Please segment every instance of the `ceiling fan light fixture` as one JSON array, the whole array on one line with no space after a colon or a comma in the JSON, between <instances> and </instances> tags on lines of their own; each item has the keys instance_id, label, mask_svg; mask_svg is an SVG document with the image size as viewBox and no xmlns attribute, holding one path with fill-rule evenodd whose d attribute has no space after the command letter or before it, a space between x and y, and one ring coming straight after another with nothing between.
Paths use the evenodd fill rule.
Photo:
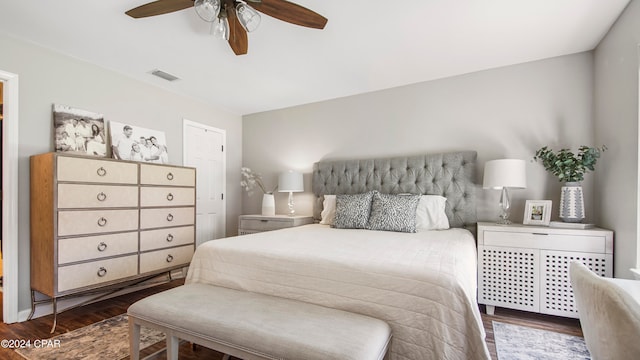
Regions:
<instances>
[{"instance_id":1,"label":"ceiling fan light fixture","mask_svg":"<svg viewBox=\"0 0 640 360\"><path fill-rule=\"evenodd\" d=\"M212 34L214 37L228 41L230 37L230 30L228 20L226 14L226 12L222 11L217 19L215 19L212 25Z\"/></svg>"},{"instance_id":2,"label":"ceiling fan light fixture","mask_svg":"<svg viewBox=\"0 0 640 360\"><path fill-rule=\"evenodd\" d=\"M258 12L254 9L245 3L239 2L236 7L236 12L239 21L242 26L247 32L251 32L257 29L260 24L261 18Z\"/></svg>"},{"instance_id":3,"label":"ceiling fan light fixture","mask_svg":"<svg viewBox=\"0 0 640 360\"><path fill-rule=\"evenodd\" d=\"M194 5L195 10L198 16L203 20L208 22L212 22L216 20L220 12L221 4L220 0L195 0Z\"/></svg>"}]
</instances>

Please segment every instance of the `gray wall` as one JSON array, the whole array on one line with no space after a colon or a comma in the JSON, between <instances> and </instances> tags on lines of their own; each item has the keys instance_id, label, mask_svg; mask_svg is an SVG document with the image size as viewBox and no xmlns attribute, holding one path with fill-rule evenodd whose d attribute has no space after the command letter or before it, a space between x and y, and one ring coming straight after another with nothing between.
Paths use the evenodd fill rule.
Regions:
<instances>
[{"instance_id":1,"label":"gray wall","mask_svg":"<svg viewBox=\"0 0 640 360\"><path fill-rule=\"evenodd\" d=\"M52 107L53 102L105 114L106 123L110 120L129 123L165 132L171 164L182 165L182 118L227 130L227 232L235 234L237 226L237 218L240 213L240 187L233 184L239 184L239 169L241 162L242 125L240 116L132 79L97 66L0 34L0 70L19 75L19 177L20 185L18 197L19 205L19 310L30 309L29 280L29 156L53 150Z\"/></svg>"},{"instance_id":2,"label":"gray wall","mask_svg":"<svg viewBox=\"0 0 640 360\"><path fill-rule=\"evenodd\" d=\"M595 130L597 143L606 143L609 149L605 156L610 160L603 163L597 174L596 185L599 190L595 198L598 210L598 224L615 230L615 246L614 250L615 276L632 278L628 268L639 267L640 251L638 244L638 108L638 58L640 38L640 1L631 1L624 12L594 52L595 82Z\"/></svg>"},{"instance_id":3,"label":"gray wall","mask_svg":"<svg viewBox=\"0 0 640 360\"><path fill-rule=\"evenodd\" d=\"M295 194L298 212L308 214L312 212L310 173L314 162L326 159L363 158L469 149L478 151L477 183L481 185L484 163L488 160L502 158L517 158L531 160L536 150L545 145L575 148L583 144L594 145L593 120L593 54L587 52L464 75L280 110L243 116L243 164L263 174L265 182L272 185L277 181L277 173L289 169L304 171L306 194ZM549 199L554 201L552 220L557 218L560 183L538 164L527 162L528 188L511 192L513 203L512 220L522 222L525 199ZM499 191L478 189L480 220L497 219ZM588 222L595 218L593 203L594 195L592 173L584 182ZM260 196L243 196L243 214L260 213ZM276 196L276 213L286 213L286 194ZM601 162L611 159L608 154Z\"/></svg>"}]
</instances>

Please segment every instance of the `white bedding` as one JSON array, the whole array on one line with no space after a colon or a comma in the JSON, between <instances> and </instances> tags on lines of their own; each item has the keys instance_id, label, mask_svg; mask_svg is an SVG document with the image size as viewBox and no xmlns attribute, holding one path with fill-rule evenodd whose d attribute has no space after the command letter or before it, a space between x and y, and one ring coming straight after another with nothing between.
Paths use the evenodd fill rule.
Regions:
<instances>
[{"instance_id":1,"label":"white bedding","mask_svg":"<svg viewBox=\"0 0 640 360\"><path fill-rule=\"evenodd\" d=\"M197 248L187 275L187 283L200 282L285 297L367 315L387 321L392 329L391 359L490 359L481 318L476 302L476 249L474 239L470 232L460 229L411 233L397 233L381 231L336 229L316 224L281 230L210 241Z\"/></svg>"}]
</instances>

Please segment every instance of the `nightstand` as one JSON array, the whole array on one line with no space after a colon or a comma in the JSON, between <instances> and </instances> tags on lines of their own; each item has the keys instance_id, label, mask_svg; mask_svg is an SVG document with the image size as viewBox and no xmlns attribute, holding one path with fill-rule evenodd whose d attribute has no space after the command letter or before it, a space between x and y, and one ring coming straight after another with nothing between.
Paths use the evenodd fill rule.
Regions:
<instances>
[{"instance_id":1,"label":"nightstand","mask_svg":"<svg viewBox=\"0 0 640 360\"><path fill-rule=\"evenodd\" d=\"M313 216L305 216L299 215L295 216L281 215L266 216L260 215L241 215L239 218L239 223L238 234L241 235L281 229L299 226L313 223Z\"/></svg>"},{"instance_id":2,"label":"nightstand","mask_svg":"<svg viewBox=\"0 0 640 360\"><path fill-rule=\"evenodd\" d=\"M613 231L596 228L583 230L522 225L521 224L499 225L494 223L478 222L478 303L486 305L488 314L493 315L496 306L567 317L578 318L569 277L569 263L573 260L581 261L597 274L606 277L613 277Z\"/></svg>"}]
</instances>

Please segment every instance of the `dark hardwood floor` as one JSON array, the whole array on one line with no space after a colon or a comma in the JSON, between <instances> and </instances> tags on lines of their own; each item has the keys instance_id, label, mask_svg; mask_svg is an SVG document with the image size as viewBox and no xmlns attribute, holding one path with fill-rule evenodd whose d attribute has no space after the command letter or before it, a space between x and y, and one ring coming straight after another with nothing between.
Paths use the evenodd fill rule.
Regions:
<instances>
[{"instance_id":1,"label":"dark hardwood floor","mask_svg":"<svg viewBox=\"0 0 640 360\"><path fill-rule=\"evenodd\" d=\"M175 280L171 282L99 302L80 307L58 314L58 324L53 335L49 333L51 327L53 316L46 316L21 323L9 324L0 323L0 339L44 339L65 333L126 312L129 305L138 300L155 293L183 284L183 280ZM573 319L537 314L500 308L496 309L495 315L490 316L485 313L484 306L481 306L482 318L487 337L486 339L492 359L497 359L493 332L492 321L496 321L554 331L577 336L583 336L578 319ZM200 359L221 359L222 355L215 351L202 347L197 347L194 351L188 343L183 343L180 348L180 358L185 360ZM15 360L25 360L11 349L0 348L0 359ZM145 356L161 349L164 345L160 343L146 349L142 355ZM160 359L166 358L160 355Z\"/></svg>"}]
</instances>

